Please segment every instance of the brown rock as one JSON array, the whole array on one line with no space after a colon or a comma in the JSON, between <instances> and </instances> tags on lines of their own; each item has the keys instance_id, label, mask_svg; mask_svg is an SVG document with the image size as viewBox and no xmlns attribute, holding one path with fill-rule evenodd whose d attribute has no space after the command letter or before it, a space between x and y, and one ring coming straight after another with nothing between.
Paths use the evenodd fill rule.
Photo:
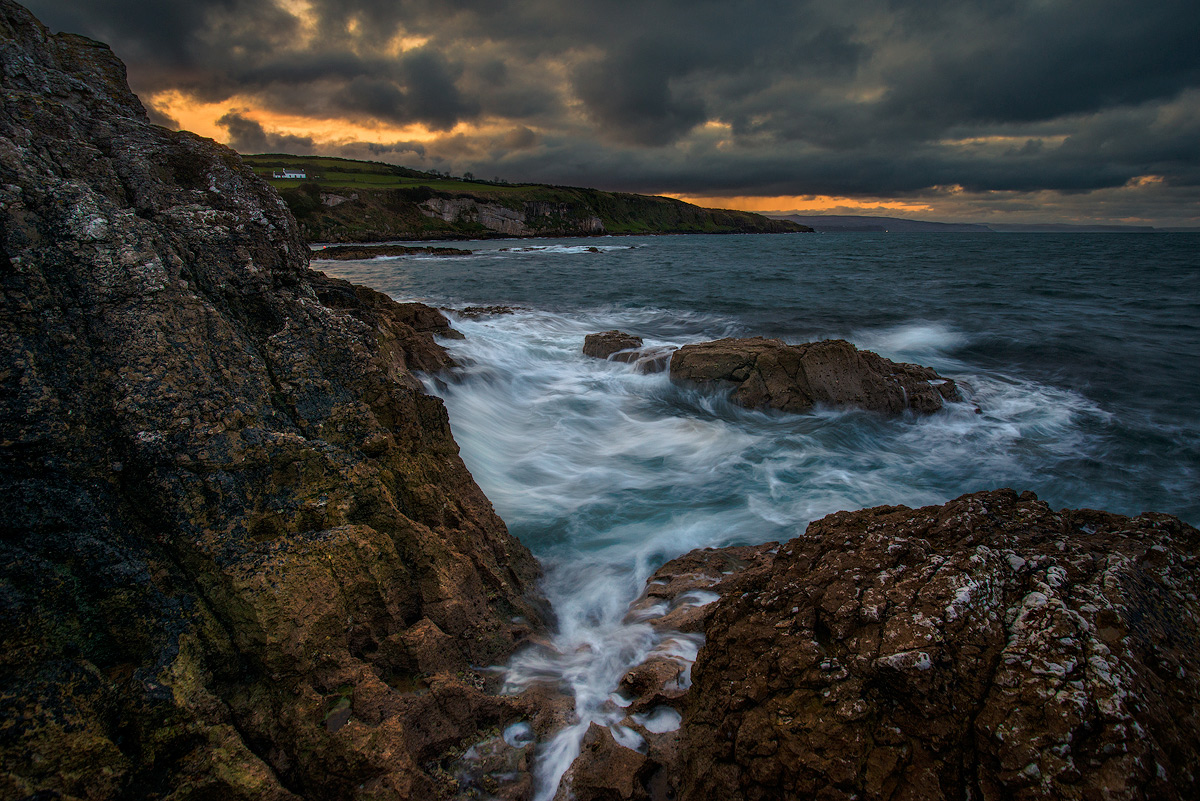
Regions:
<instances>
[{"instance_id":1,"label":"brown rock","mask_svg":"<svg viewBox=\"0 0 1200 801\"><path fill-rule=\"evenodd\" d=\"M616 330L586 335L583 350L584 354L591 357L632 364L638 372L646 374L662 372L667 369L675 348L666 346L644 347L642 338Z\"/></svg>"},{"instance_id":2,"label":"brown rock","mask_svg":"<svg viewBox=\"0 0 1200 801\"><path fill-rule=\"evenodd\" d=\"M689 666L678 660L660 656L650 658L629 670L621 680L618 690L627 697L635 699L635 703L631 705L631 711L638 712L669 699L681 696L685 690L680 686L683 674Z\"/></svg>"},{"instance_id":3,"label":"brown rock","mask_svg":"<svg viewBox=\"0 0 1200 801\"><path fill-rule=\"evenodd\" d=\"M640 348L644 342L641 338L618 330L612 330L604 332L585 335L583 350L584 355L601 359L608 359L623 351L630 351ZM627 358L622 361L631 361L633 358Z\"/></svg>"},{"instance_id":4,"label":"brown rock","mask_svg":"<svg viewBox=\"0 0 1200 801\"><path fill-rule=\"evenodd\" d=\"M646 766L646 756L617 743L607 728L592 723L584 735L579 756L568 771L560 788L560 796L565 791L578 801L628 801L645 796L639 777L640 773Z\"/></svg>"},{"instance_id":5,"label":"brown rock","mask_svg":"<svg viewBox=\"0 0 1200 801\"><path fill-rule=\"evenodd\" d=\"M870 351L861 351L845 340L830 340L791 346L779 340L759 337L744 339L725 339L683 346L670 359L670 379L682 384L731 389L731 401L748 408L768 408L791 412L805 412L817 404L858 407L896 416L907 410L923 414L939 410L945 400L962 400L955 384L927 367L892 362Z\"/></svg>"},{"instance_id":6,"label":"brown rock","mask_svg":"<svg viewBox=\"0 0 1200 801\"><path fill-rule=\"evenodd\" d=\"M938 508L885 507L830 515L782 547L770 569L732 577L707 626L684 716L680 798L948 798L1185 799L1200 793L1200 533L1172 517L1149 514L1131 518L1085 510L1055 512L1034 497L1006 490L965 496Z\"/></svg>"},{"instance_id":7,"label":"brown rock","mask_svg":"<svg viewBox=\"0 0 1200 801\"><path fill-rule=\"evenodd\" d=\"M618 353L613 355L612 359L633 364L636 371L645 374L652 374L666 371L673 355L676 351L675 347L660 346L656 347L644 347L628 353Z\"/></svg>"}]
</instances>

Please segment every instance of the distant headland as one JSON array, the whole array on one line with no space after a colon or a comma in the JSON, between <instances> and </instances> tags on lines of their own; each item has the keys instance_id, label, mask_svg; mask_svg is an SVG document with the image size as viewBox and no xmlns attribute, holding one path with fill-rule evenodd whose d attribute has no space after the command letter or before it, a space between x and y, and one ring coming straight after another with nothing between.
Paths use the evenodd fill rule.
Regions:
<instances>
[{"instance_id":1,"label":"distant headland","mask_svg":"<svg viewBox=\"0 0 1200 801\"><path fill-rule=\"evenodd\" d=\"M438 172L426 172L383 163L317 156L307 157L278 154L242 155L247 165L279 191L309 242L355 242L536 236L591 236L613 234L765 233L812 232L810 227L788 220L778 220L750 212L703 208L672 198L529 183L479 180L469 173L460 177Z\"/></svg>"},{"instance_id":2,"label":"distant headland","mask_svg":"<svg viewBox=\"0 0 1200 801\"><path fill-rule=\"evenodd\" d=\"M820 233L1149 233L1200 232L1200 228L1170 228L1136 225L1046 223L954 223L868 215L811 215L792 212L764 212L765 216L782 221L788 221L809 227Z\"/></svg>"}]
</instances>

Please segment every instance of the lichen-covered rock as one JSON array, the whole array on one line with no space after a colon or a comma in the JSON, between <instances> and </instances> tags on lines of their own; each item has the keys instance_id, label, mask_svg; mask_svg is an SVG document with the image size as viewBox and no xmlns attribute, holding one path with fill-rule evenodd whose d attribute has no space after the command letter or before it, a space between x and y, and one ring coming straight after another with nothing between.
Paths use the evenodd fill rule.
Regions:
<instances>
[{"instance_id":1,"label":"lichen-covered rock","mask_svg":"<svg viewBox=\"0 0 1200 801\"><path fill-rule=\"evenodd\" d=\"M921 798L1186 799L1200 794L1200 532L1170 516L1150 514L1132 518L1088 510L1055 512L1030 494L999 491L970 495L936 508L885 507L830 515L782 547L770 566L726 580L705 629L706 643L696 662L684 719L680 798Z\"/></svg>"},{"instance_id":2,"label":"lichen-covered rock","mask_svg":"<svg viewBox=\"0 0 1200 801\"><path fill-rule=\"evenodd\" d=\"M442 314L311 272L296 224L278 196L223 146L150 124L109 48L77 36L51 35L23 7L0 0L0 355L0 797L129 798L431 797L438 780L423 767L443 751L523 712L515 700L488 696L472 667L501 659L539 623L540 606L530 597L538 567L526 549L510 537L459 459L442 402L424 394L412 372L451 364L434 337L450 332Z\"/></svg>"},{"instance_id":3,"label":"lichen-covered rock","mask_svg":"<svg viewBox=\"0 0 1200 801\"><path fill-rule=\"evenodd\" d=\"M943 402L963 400L954 382L924 366L893 362L869 351L861 351L845 340L827 340L790 346L777 339L756 338L730 338L683 346L672 355L669 368L672 381L688 385L731 389L730 400L751 409L771 408L787 412L806 412L818 404L841 407L856 407L893 415L909 410L918 413L932 413L942 408Z\"/></svg>"}]
</instances>

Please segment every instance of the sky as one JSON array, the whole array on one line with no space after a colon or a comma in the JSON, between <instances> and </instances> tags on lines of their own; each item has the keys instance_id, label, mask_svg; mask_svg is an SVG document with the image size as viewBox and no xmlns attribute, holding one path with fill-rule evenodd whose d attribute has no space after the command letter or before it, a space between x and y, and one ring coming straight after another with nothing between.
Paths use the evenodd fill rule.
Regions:
<instances>
[{"instance_id":1,"label":"sky","mask_svg":"<svg viewBox=\"0 0 1200 801\"><path fill-rule=\"evenodd\" d=\"M128 65L130 83L157 122L210 136L244 153L281 152L362 158L479 177L671 195L712 207L884 215L953 221L1118 223L1200 227L1200 3L1195 0L361 0L24 0L48 27L106 41Z\"/></svg>"}]
</instances>

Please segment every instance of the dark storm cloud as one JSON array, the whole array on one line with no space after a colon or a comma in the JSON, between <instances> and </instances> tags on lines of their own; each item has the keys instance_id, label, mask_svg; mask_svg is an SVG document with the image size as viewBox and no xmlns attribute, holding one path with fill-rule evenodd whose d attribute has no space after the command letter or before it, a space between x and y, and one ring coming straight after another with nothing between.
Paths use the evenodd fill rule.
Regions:
<instances>
[{"instance_id":1,"label":"dark storm cloud","mask_svg":"<svg viewBox=\"0 0 1200 801\"><path fill-rule=\"evenodd\" d=\"M296 31L295 19L268 0L131 0L27 0L26 5L45 23L55 29L81 33L108 43L138 74L130 77L147 86L158 87L186 82L203 89L224 85L229 81L220 68L221 61L236 51L263 52L284 42Z\"/></svg>"},{"instance_id":2,"label":"dark storm cloud","mask_svg":"<svg viewBox=\"0 0 1200 801\"><path fill-rule=\"evenodd\" d=\"M993 122L1026 122L1171 96L1200 82L1200 47L1196 46L1200 23L1200 4L1192 0L1165 0L1134 4L1124 0L1088 0L1007 6L1005 12L993 11L957 18L960 40L924 50L897 78L882 109L884 115L912 113L934 120ZM919 43L933 31L952 32L945 23L929 20L930 5L925 4L912 36Z\"/></svg>"},{"instance_id":3,"label":"dark storm cloud","mask_svg":"<svg viewBox=\"0 0 1200 801\"><path fill-rule=\"evenodd\" d=\"M686 52L672 52L670 44L648 38L580 66L572 76L574 89L602 130L611 131L615 138L636 144L659 145L672 142L708 118L702 98L671 87L671 80L687 72L694 63L692 55Z\"/></svg>"},{"instance_id":4,"label":"dark storm cloud","mask_svg":"<svg viewBox=\"0 0 1200 801\"><path fill-rule=\"evenodd\" d=\"M311 138L291 135L281 135L267 132L259 122L245 118L237 112L230 112L217 120L217 124L225 128L230 134L229 146L242 153L280 153L309 154L313 152L314 143Z\"/></svg>"},{"instance_id":5,"label":"dark storm cloud","mask_svg":"<svg viewBox=\"0 0 1200 801\"><path fill-rule=\"evenodd\" d=\"M277 0L31 0L30 7L52 26L106 39L130 64L131 83L146 96L173 87L210 102L251 98L258 109L399 125L416 122L449 134L418 149L399 143L385 158L420 158L426 165L522 179L699 194L918 195L954 187L975 193L1060 192L1072 195L1120 188L1151 175L1162 198L1196 184L1200 168L1200 46L1200 4L1192 0L858 0L745 1L647 0L637 4L608 0L308 0L315 36ZM229 116L224 122L236 142L272 143L270 130L255 131ZM489 123L488 132L463 133L460 123ZM324 150L367 145L316 145Z\"/></svg>"}]
</instances>

